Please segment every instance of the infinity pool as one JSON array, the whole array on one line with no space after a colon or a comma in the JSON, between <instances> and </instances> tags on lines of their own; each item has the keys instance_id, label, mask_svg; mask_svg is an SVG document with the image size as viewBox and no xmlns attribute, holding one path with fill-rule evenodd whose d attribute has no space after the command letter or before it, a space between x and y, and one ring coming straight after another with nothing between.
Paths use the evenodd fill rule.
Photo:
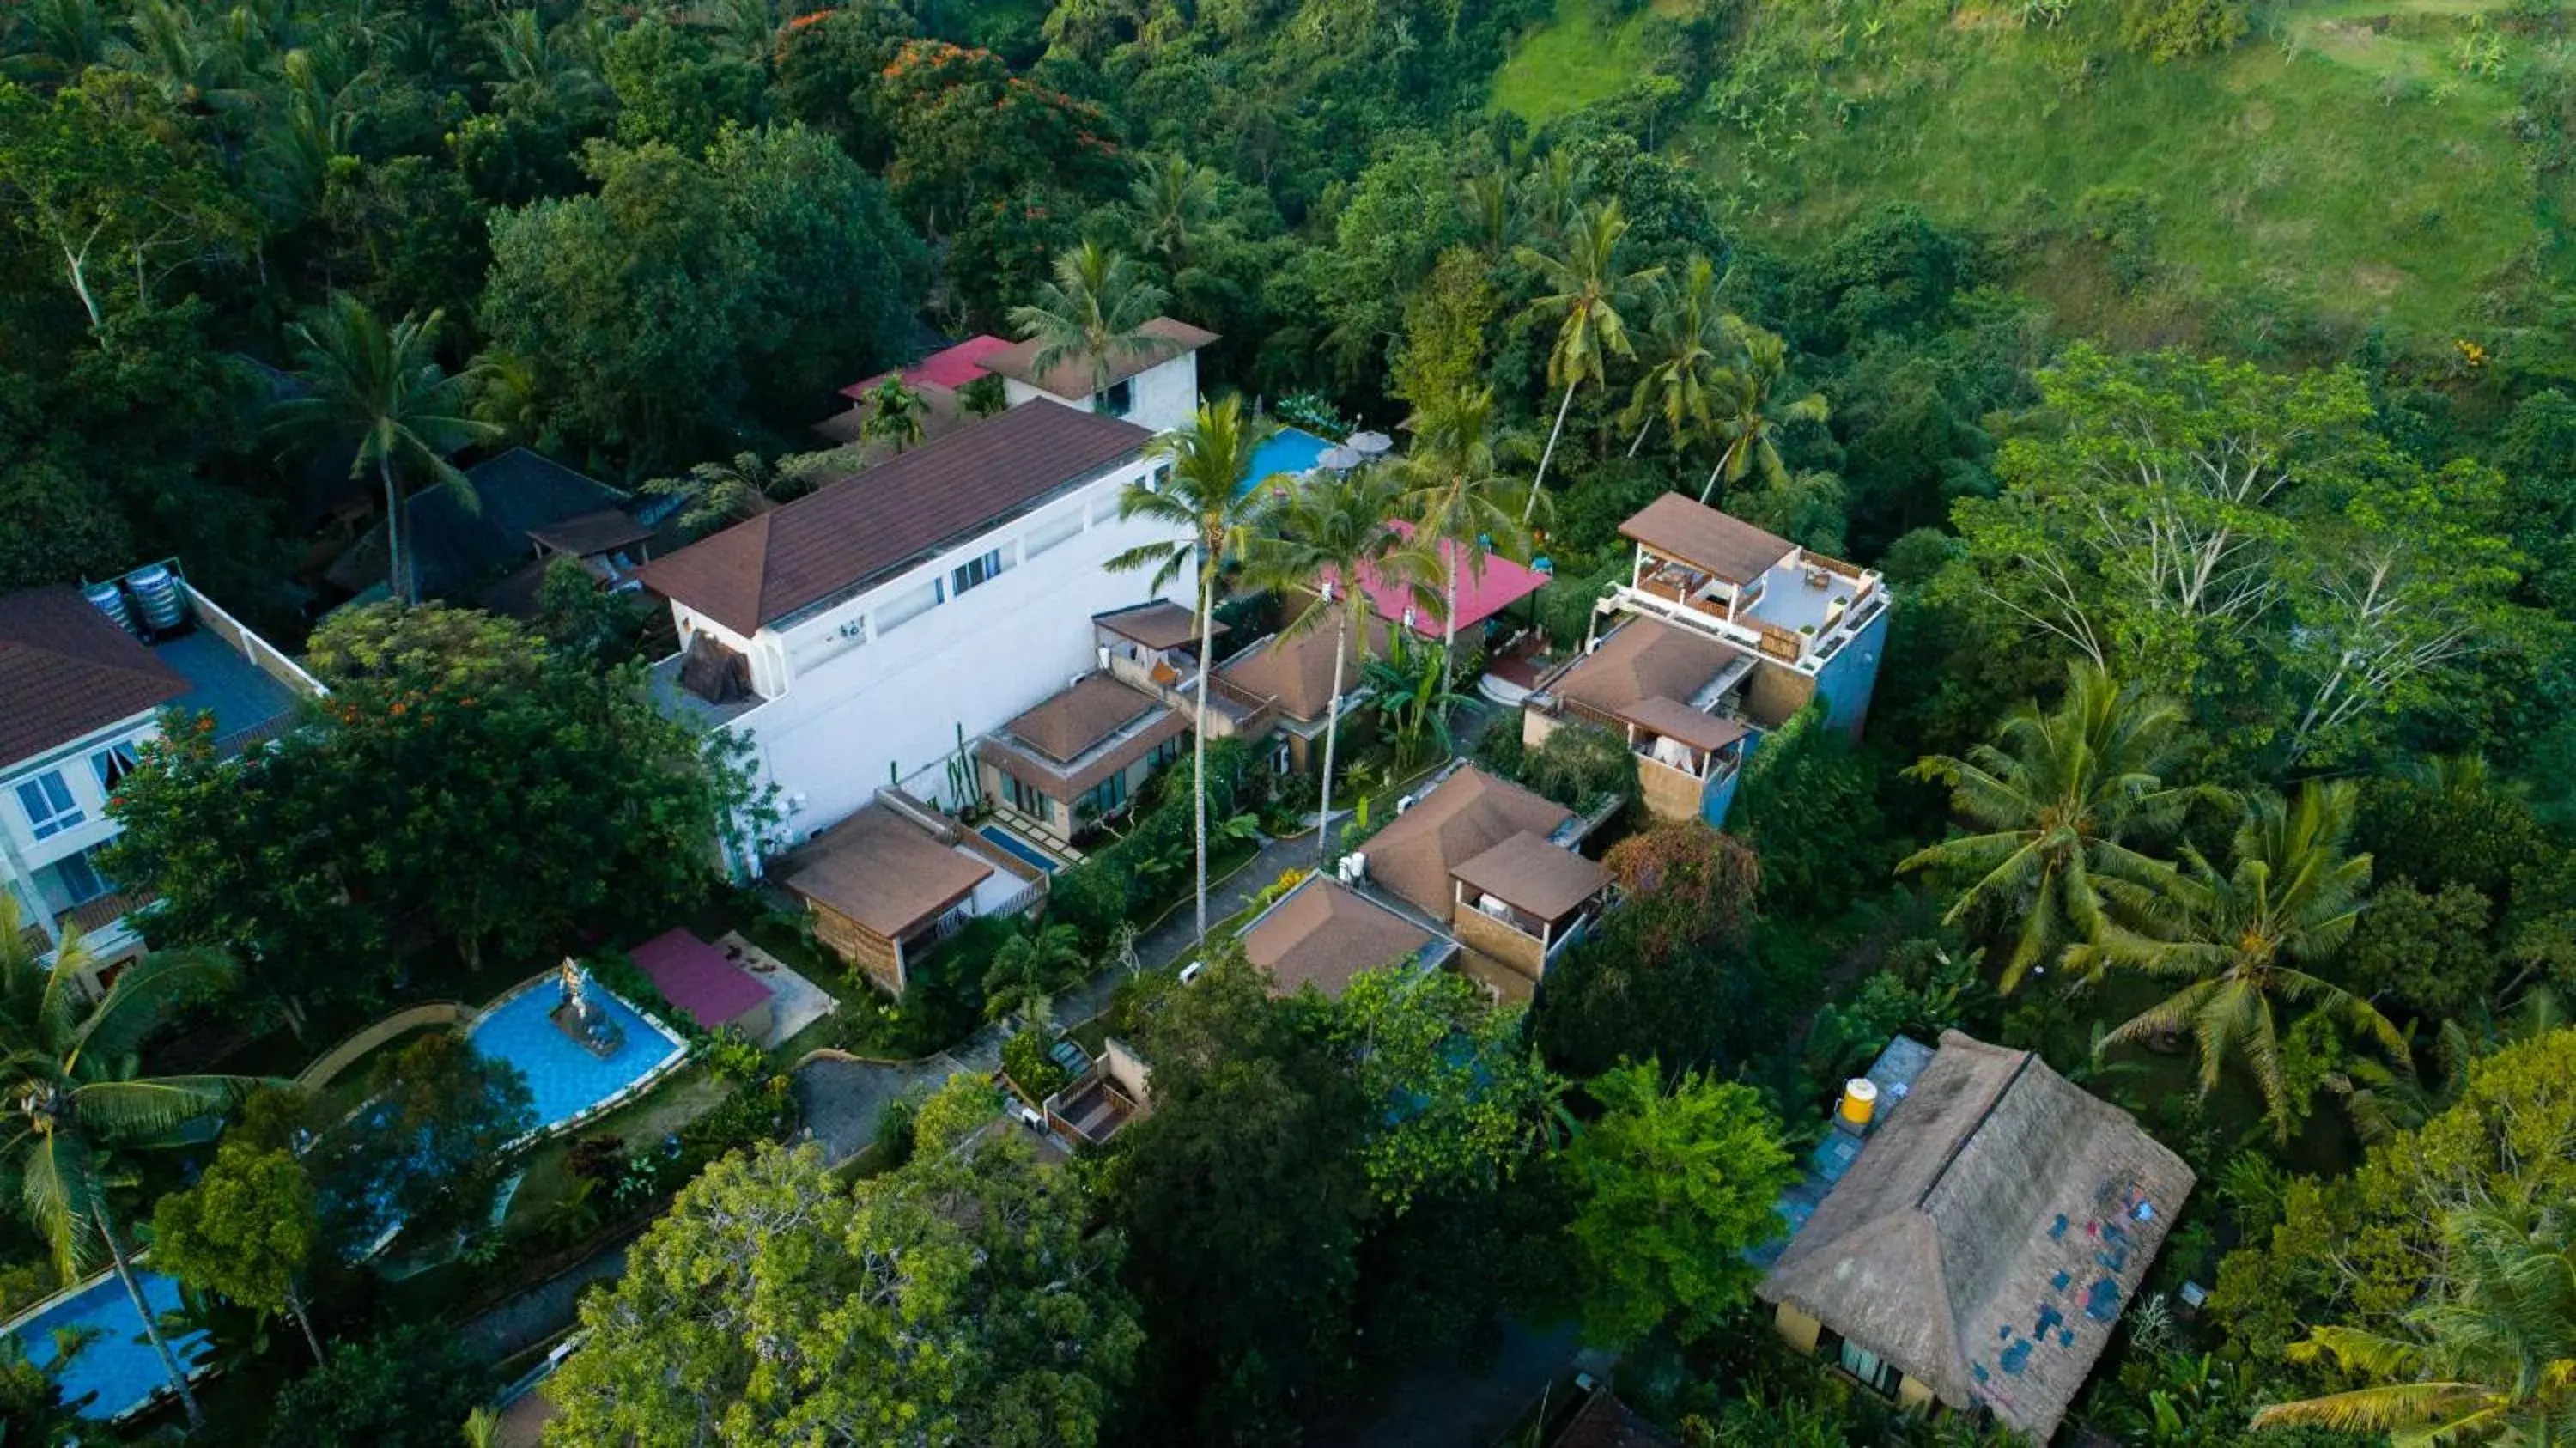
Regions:
<instances>
[{"instance_id":1,"label":"infinity pool","mask_svg":"<svg viewBox=\"0 0 2576 1448\"><path fill-rule=\"evenodd\" d=\"M1048 875L1054 874L1058 868L1056 861L1027 844L1010 832L997 826L987 825L979 827L978 833L994 844Z\"/></svg>"},{"instance_id":2,"label":"infinity pool","mask_svg":"<svg viewBox=\"0 0 2576 1448\"><path fill-rule=\"evenodd\" d=\"M169 1380L159 1357L143 1335L143 1325L123 1287L113 1274L108 1274L7 1328L33 1364L42 1367L58 1357L56 1333L67 1328L90 1338L63 1367L60 1382L64 1402L75 1403L94 1392L97 1398L77 1409L81 1417L101 1421L112 1420L145 1406L156 1392L166 1390ZM138 1269L136 1276L146 1302L157 1316L178 1309L181 1291L173 1278ZM193 1372L208 1354L209 1336L201 1331L170 1339L170 1346L184 1371Z\"/></svg>"},{"instance_id":3,"label":"infinity pool","mask_svg":"<svg viewBox=\"0 0 2576 1448\"><path fill-rule=\"evenodd\" d=\"M1323 452L1333 445L1323 438L1293 427L1285 427L1255 448L1247 481L1247 487L1277 474L1299 475L1316 468Z\"/></svg>"},{"instance_id":4,"label":"infinity pool","mask_svg":"<svg viewBox=\"0 0 2576 1448\"><path fill-rule=\"evenodd\" d=\"M554 977L550 975L520 988L484 1012L467 1037L477 1052L515 1064L528 1078L541 1134L598 1107L679 1062L687 1048L676 1036L645 1018L624 1000L594 983L593 997L622 1032L623 1040L614 1054L599 1058L566 1035L549 1017L563 997Z\"/></svg>"}]
</instances>

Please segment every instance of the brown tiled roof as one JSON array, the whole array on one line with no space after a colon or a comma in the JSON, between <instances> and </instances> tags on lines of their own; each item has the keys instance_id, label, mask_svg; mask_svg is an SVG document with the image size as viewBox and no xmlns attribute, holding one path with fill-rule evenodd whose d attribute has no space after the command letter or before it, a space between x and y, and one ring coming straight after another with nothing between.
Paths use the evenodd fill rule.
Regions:
<instances>
[{"instance_id":1,"label":"brown tiled roof","mask_svg":"<svg viewBox=\"0 0 2576 1448\"><path fill-rule=\"evenodd\" d=\"M1469 766L1458 770L1364 843L1368 876L1436 920L1449 920L1455 900L1451 879L1454 868L1523 831L1544 836L1574 817L1572 812L1530 791Z\"/></svg>"},{"instance_id":2,"label":"brown tiled roof","mask_svg":"<svg viewBox=\"0 0 2576 1448\"><path fill-rule=\"evenodd\" d=\"M1022 406L955 432L681 549L638 570L643 584L742 635L983 531L1059 489L1136 455L1152 434L1132 424L1067 407Z\"/></svg>"},{"instance_id":3,"label":"brown tiled roof","mask_svg":"<svg viewBox=\"0 0 2576 1448\"><path fill-rule=\"evenodd\" d=\"M791 890L849 918L885 939L896 939L932 921L970 894L996 868L960 853L882 807L871 805L834 830L830 849L786 881Z\"/></svg>"},{"instance_id":4,"label":"brown tiled roof","mask_svg":"<svg viewBox=\"0 0 2576 1448\"><path fill-rule=\"evenodd\" d=\"M1257 643L1218 668L1219 676L1254 695L1272 697L1283 714L1307 723L1320 720L1330 708L1335 630L1329 621L1284 645L1276 636ZM1361 614L1361 629L1352 630L1352 653L1344 668L1343 686L1346 694L1359 686L1362 631L1371 655L1383 656L1390 648L1390 625L1373 614Z\"/></svg>"},{"instance_id":5,"label":"brown tiled roof","mask_svg":"<svg viewBox=\"0 0 2576 1448\"><path fill-rule=\"evenodd\" d=\"M1049 796L1069 803L1116 772L1123 771L1165 742L1188 732L1189 719L1178 711L1165 710L1142 729L1068 771L1007 738L988 738L977 745L976 758L1005 770Z\"/></svg>"},{"instance_id":6,"label":"brown tiled roof","mask_svg":"<svg viewBox=\"0 0 2576 1448\"><path fill-rule=\"evenodd\" d=\"M1640 701L1620 713L1622 717L1657 735L1666 737L1697 749L1714 751L1745 737L1751 730L1738 720L1710 715L1668 698L1659 696Z\"/></svg>"},{"instance_id":7,"label":"brown tiled roof","mask_svg":"<svg viewBox=\"0 0 2576 1448\"><path fill-rule=\"evenodd\" d=\"M1058 361L1042 379L1031 366L1040 347L1035 341L1023 341L978 360L983 369L1025 383L1057 397L1077 400L1088 399L1103 384L1084 358L1073 357ZM1173 358L1204 347L1218 340L1218 335L1168 317L1156 317L1137 329L1152 345L1143 348L1119 350L1111 356L1108 383L1132 377Z\"/></svg>"},{"instance_id":8,"label":"brown tiled roof","mask_svg":"<svg viewBox=\"0 0 2576 1448\"><path fill-rule=\"evenodd\" d=\"M1157 699L1105 673L1094 672L1007 722L1001 731L1030 746L1058 766L1069 765L1116 734L1122 728L1164 705Z\"/></svg>"},{"instance_id":9,"label":"brown tiled roof","mask_svg":"<svg viewBox=\"0 0 2576 1448\"><path fill-rule=\"evenodd\" d=\"M1989 1407L2009 1426L2045 1443L2079 1390L2196 1182L2191 1169L2120 1110L2062 1079L2037 1057L1945 1031L1936 1054L1883 1122L1791 1241L1758 1291L1763 1300L1794 1306L1902 1370L1955 1409Z\"/></svg>"},{"instance_id":10,"label":"brown tiled roof","mask_svg":"<svg viewBox=\"0 0 2576 1448\"><path fill-rule=\"evenodd\" d=\"M1686 703L1730 665L1746 657L1743 651L1706 636L1650 617L1636 616L1617 628L1588 655L1581 657L1543 686L1550 692L1619 717L1630 717L1631 707L1647 699L1659 697Z\"/></svg>"},{"instance_id":11,"label":"brown tiled roof","mask_svg":"<svg viewBox=\"0 0 2576 1448\"><path fill-rule=\"evenodd\" d=\"M1311 876L1245 928L1239 938L1251 963L1272 973L1276 992L1291 995L1310 982L1329 997L1338 997L1354 975L1406 960L1438 939L1430 932L1326 876Z\"/></svg>"},{"instance_id":12,"label":"brown tiled roof","mask_svg":"<svg viewBox=\"0 0 2576 1448\"><path fill-rule=\"evenodd\" d=\"M1472 894L1489 894L1542 920L1561 920L1599 892L1610 880L1602 865L1550 842L1539 834L1522 831L1454 867L1452 874Z\"/></svg>"},{"instance_id":13,"label":"brown tiled roof","mask_svg":"<svg viewBox=\"0 0 2576 1448\"><path fill-rule=\"evenodd\" d=\"M1195 645L1198 621L1190 608L1168 600L1155 601L1092 616L1095 624L1146 649L1159 650ZM1211 639L1225 635L1229 627L1222 620L1211 620Z\"/></svg>"},{"instance_id":14,"label":"brown tiled roof","mask_svg":"<svg viewBox=\"0 0 2576 1448\"><path fill-rule=\"evenodd\" d=\"M1621 525L1620 533L1660 554L1687 562L1726 582L1739 585L1751 582L1797 550L1795 545L1758 527L1676 493L1664 494Z\"/></svg>"},{"instance_id":15,"label":"brown tiled roof","mask_svg":"<svg viewBox=\"0 0 2576 1448\"><path fill-rule=\"evenodd\" d=\"M0 767L15 763L176 699L190 689L188 679L96 609L71 585L60 585L0 596Z\"/></svg>"},{"instance_id":16,"label":"brown tiled roof","mask_svg":"<svg viewBox=\"0 0 2576 1448\"><path fill-rule=\"evenodd\" d=\"M653 530L622 510L606 509L583 513L527 530L530 541L577 557L605 553L651 538Z\"/></svg>"}]
</instances>

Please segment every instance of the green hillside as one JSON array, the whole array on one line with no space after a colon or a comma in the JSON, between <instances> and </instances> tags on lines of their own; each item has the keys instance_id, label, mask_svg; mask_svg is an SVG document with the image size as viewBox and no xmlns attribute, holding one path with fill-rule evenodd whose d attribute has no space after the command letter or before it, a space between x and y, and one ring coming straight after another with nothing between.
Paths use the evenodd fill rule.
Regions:
<instances>
[{"instance_id":1,"label":"green hillside","mask_svg":"<svg viewBox=\"0 0 2576 1448\"><path fill-rule=\"evenodd\" d=\"M2381 320L2418 337L2492 333L2538 313L2532 296L2553 213L2535 180L2544 124L2517 124L2527 87L2563 44L2533 32L2529 0L2343 0L2283 7L2225 56L2159 63L2120 48L2110 0L2079 0L2058 28L2024 27L2017 6L1953 7L1944 0L1761 0L1680 142L1729 187L1750 230L1790 243L1818 235L1881 200L1919 200L1941 221L2005 240L2019 280L2083 317L2126 332L2187 333L2220 306L2305 314L2343 324ZM1605 32L1582 0L1564 0L1556 23L1525 37L1496 83L1496 102L1539 121L1617 92L1678 43L1678 29L1643 11Z\"/></svg>"}]
</instances>

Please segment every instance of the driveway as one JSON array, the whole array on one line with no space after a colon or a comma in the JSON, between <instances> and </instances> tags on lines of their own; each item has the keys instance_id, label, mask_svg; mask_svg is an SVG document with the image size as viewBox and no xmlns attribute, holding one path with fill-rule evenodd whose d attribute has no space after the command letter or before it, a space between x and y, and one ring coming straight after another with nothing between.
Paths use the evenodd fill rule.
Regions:
<instances>
[{"instance_id":1,"label":"driveway","mask_svg":"<svg viewBox=\"0 0 2576 1448\"><path fill-rule=\"evenodd\" d=\"M823 1146L828 1162L838 1165L874 1142L879 1119L888 1104L908 1092L930 1093L955 1074L997 1072L1003 1031L990 1024L953 1049L911 1062L880 1063L819 1056L795 1070L792 1084L811 1138Z\"/></svg>"}]
</instances>

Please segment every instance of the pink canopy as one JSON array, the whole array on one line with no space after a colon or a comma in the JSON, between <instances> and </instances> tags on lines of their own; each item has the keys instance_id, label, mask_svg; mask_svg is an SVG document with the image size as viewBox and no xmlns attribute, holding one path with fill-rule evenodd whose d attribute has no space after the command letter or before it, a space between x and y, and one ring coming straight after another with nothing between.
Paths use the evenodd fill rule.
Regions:
<instances>
[{"instance_id":1,"label":"pink canopy","mask_svg":"<svg viewBox=\"0 0 2576 1448\"><path fill-rule=\"evenodd\" d=\"M1485 550L1480 569L1469 565L1459 544L1453 540L1443 542L1438 553L1445 567L1453 574L1459 613L1458 626L1462 632L1484 622L1506 607L1534 593L1548 581L1548 575ZM1417 604L1408 586L1380 576L1377 569L1363 564L1359 571L1358 583L1377 613L1391 622L1402 622L1411 610L1413 631L1427 638L1438 638L1444 633L1441 603ZM1409 539L1413 530L1408 523L1398 522L1392 525Z\"/></svg>"},{"instance_id":2,"label":"pink canopy","mask_svg":"<svg viewBox=\"0 0 2576 1448\"><path fill-rule=\"evenodd\" d=\"M987 334L979 335L929 356L899 372L906 385L917 388L925 385L954 391L987 374L981 360L1014 345L1007 340ZM863 398L893 373L882 373L840 389L843 395L856 399Z\"/></svg>"},{"instance_id":3,"label":"pink canopy","mask_svg":"<svg viewBox=\"0 0 2576 1448\"><path fill-rule=\"evenodd\" d=\"M769 999L768 988L717 950L685 929L675 929L634 947L630 954L634 962L675 1006L687 1012L702 1029L712 1030L735 1021Z\"/></svg>"}]
</instances>

